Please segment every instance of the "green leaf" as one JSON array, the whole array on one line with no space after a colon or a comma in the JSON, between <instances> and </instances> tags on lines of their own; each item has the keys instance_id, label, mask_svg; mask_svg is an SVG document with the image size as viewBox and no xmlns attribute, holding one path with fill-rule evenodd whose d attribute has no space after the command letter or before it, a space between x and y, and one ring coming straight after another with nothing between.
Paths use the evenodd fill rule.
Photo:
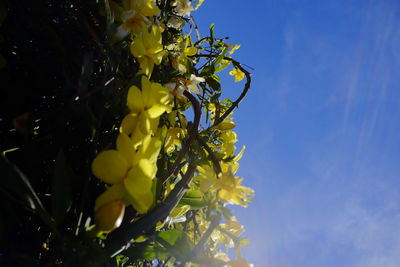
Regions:
<instances>
[{"instance_id":1,"label":"green leaf","mask_svg":"<svg viewBox=\"0 0 400 267\"><path fill-rule=\"evenodd\" d=\"M190 205L191 207L191 209L199 209L204 207L205 205L206 207L206 203L203 198L203 193L199 190L189 190L191 191L187 191L182 198L179 203L179 205Z\"/></svg>"},{"instance_id":2,"label":"green leaf","mask_svg":"<svg viewBox=\"0 0 400 267\"><path fill-rule=\"evenodd\" d=\"M211 24L209 30L210 28L210 37L209 42L210 46L212 46L214 42L215 38L214 30L215 24Z\"/></svg>"},{"instance_id":3,"label":"green leaf","mask_svg":"<svg viewBox=\"0 0 400 267\"><path fill-rule=\"evenodd\" d=\"M182 231L178 229L170 229L172 230L167 230L162 232L158 232L157 235L157 237L161 239L171 245L174 245L179 238L181 237L182 233Z\"/></svg>"},{"instance_id":4,"label":"green leaf","mask_svg":"<svg viewBox=\"0 0 400 267\"><path fill-rule=\"evenodd\" d=\"M201 76L207 76L211 75L215 73L215 68L214 64L206 66L205 66L202 71L201 74Z\"/></svg>"},{"instance_id":5,"label":"green leaf","mask_svg":"<svg viewBox=\"0 0 400 267\"><path fill-rule=\"evenodd\" d=\"M216 75L214 74L205 78L206 82L214 91L218 91L218 93L221 89L221 86L219 82L219 77Z\"/></svg>"},{"instance_id":6,"label":"green leaf","mask_svg":"<svg viewBox=\"0 0 400 267\"><path fill-rule=\"evenodd\" d=\"M228 47L225 47L221 54L219 55L215 61L214 65L216 66L216 65L220 64L226 55L228 51Z\"/></svg>"},{"instance_id":7,"label":"green leaf","mask_svg":"<svg viewBox=\"0 0 400 267\"><path fill-rule=\"evenodd\" d=\"M214 74L210 76L215 80L215 81L220 82L220 79L218 75Z\"/></svg>"},{"instance_id":8,"label":"green leaf","mask_svg":"<svg viewBox=\"0 0 400 267\"><path fill-rule=\"evenodd\" d=\"M221 64L219 64L219 65L215 67L215 73L219 72L223 70L231 64L231 63L228 59L225 63Z\"/></svg>"},{"instance_id":9,"label":"green leaf","mask_svg":"<svg viewBox=\"0 0 400 267\"><path fill-rule=\"evenodd\" d=\"M142 258L148 260L161 259L167 259L169 255L168 250L164 248L160 247L148 246L143 251Z\"/></svg>"},{"instance_id":10,"label":"green leaf","mask_svg":"<svg viewBox=\"0 0 400 267\"><path fill-rule=\"evenodd\" d=\"M183 232L181 236L177 241L174 246L170 251L172 255L178 259L183 259L187 257L192 251L195 246L195 245L188 236L187 233Z\"/></svg>"},{"instance_id":11,"label":"green leaf","mask_svg":"<svg viewBox=\"0 0 400 267\"><path fill-rule=\"evenodd\" d=\"M61 149L57 155L52 180L52 212L56 222L58 224L63 220L66 214L70 208L72 202L71 183L69 174L71 171L66 164L64 153Z\"/></svg>"},{"instance_id":12,"label":"green leaf","mask_svg":"<svg viewBox=\"0 0 400 267\"><path fill-rule=\"evenodd\" d=\"M1 190L20 200L21 200L22 204L34 211L38 212L39 215L45 223L52 227L53 223L49 215L32 186L28 179L15 165L11 163L2 155L0 157L0 184Z\"/></svg>"},{"instance_id":13,"label":"green leaf","mask_svg":"<svg viewBox=\"0 0 400 267\"><path fill-rule=\"evenodd\" d=\"M127 257L121 254L120 254L115 257L116 263L118 267L123 267L125 263L129 260L129 257Z\"/></svg>"}]
</instances>

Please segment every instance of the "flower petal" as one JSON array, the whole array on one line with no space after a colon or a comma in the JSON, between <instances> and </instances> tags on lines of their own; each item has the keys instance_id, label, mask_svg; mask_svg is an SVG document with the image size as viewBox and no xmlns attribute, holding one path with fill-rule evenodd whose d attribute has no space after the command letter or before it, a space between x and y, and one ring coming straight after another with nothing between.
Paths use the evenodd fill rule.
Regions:
<instances>
[{"instance_id":1,"label":"flower petal","mask_svg":"<svg viewBox=\"0 0 400 267\"><path fill-rule=\"evenodd\" d=\"M122 153L123 153L128 163L128 168L132 165L133 159L134 155L135 157L136 152L134 148L134 145L130 138L124 133L120 133L117 138L116 143L117 149Z\"/></svg>"},{"instance_id":2,"label":"flower petal","mask_svg":"<svg viewBox=\"0 0 400 267\"><path fill-rule=\"evenodd\" d=\"M94 210L96 211L103 207L105 205L114 201L123 199L126 193L122 183L117 183L119 184L115 184L110 187L96 199L95 206Z\"/></svg>"},{"instance_id":3,"label":"flower petal","mask_svg":"<svg viewBox=\"0 0 400 267\"><path fill-rule=\"evenodd\" d=\"M131 86L128 92L127 101L128 108L134 113L137 113L144 109L144 105L142 95L142 93L139 88L135 86Z\"/></svg>"},{"instance_id":4,"label":"flower petal","mask_svg":"<svg viewBox=\"0 0 400 267\"><path fill-rule=\"evenodd\" d=\"M95 213L95 217L94 220L96 225L96 229L100 231L109 232L120 226L122 222L123 216L124 218L125 205L121 200L117 200L106 205L101 208Z\"/></svg>"},{"instance_id":5,"label":"flower petal","mask_svg":"<svg viewBox=\"0 0 400 267\"><path fill-rule=\"evenodd\" d=\"M124 133L128 135L132 134L137 126L138 118L139 117L137 113L131 113L127 115L126 115L122 121L121 124L120 129L120 133Z\"/></svg>"},{"instance_id":6,"label":"flower petal","mask_svg":"<svg viewBox=\"0 0 400 267\"><path fill-rule=\"evenodd\" d=\"M95 176L100 179L107 183L111 184L115 184L121 182L125 175L128 169L128 163L123 153L115 150L107 150L99 153L92 163L92 170Z\"/></svg>"}]
</instances>

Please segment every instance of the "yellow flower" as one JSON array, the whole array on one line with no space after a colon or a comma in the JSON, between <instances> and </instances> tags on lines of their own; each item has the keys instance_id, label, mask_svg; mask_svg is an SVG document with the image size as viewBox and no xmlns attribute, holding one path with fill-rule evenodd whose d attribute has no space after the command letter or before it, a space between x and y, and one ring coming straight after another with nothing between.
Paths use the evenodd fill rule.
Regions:
<instances>
[{"instance_id":1,"label":"yellow flower","mask_svg":"<svg viewBox=\"0 0 400 267\"><path fill-rule=\"evenodd\" d=\"M250 188L241 185L243 179L242 179L233 175L237 171L238 165L235 161L234 163L221 163L222 174L220 172L218 178L212 166L206 165L202 165L197 168L199 175L194 178L201 183L199 188L202 192L206 192L210 190L218 191L218 196L219 200L229 204L234 204L242 206L247 208L247 202L249 202L254 194L254 191Z\"/></svg>"},{"instance_id":2,"label":"yellow flower","mask_svg":"<svg viewBox=\"0 0 400 267\"><path fill-rule=\"evenodd\" d=\"M229 54L233 54L236 50L240 48L240 45L238 44L234 44L236 45L231 46L231 48L229 52Z\"/></svg>"},{"instance_id":3,"label":"yellow flower","mask_svg":"<svg viewBox=\"0 0 400 267\"><path fill-rule=\"evenodd\" d=\"M182 43L181 41L182 47L181 47L183 55L187 56L191 56L196 55L196 54L198 50L197 48L193 46L193 43L189 35L185 35L187 36L184 36L184 40Z\"/></svg>"},{"instance_id":4,"label":"yellow flower","mask_svg":"<svg viewBox=\"0 0 400 267\"><path fill-rule=\"evenodd\" d=\"M239 69L238 68L234 68L233 70L229 72L230 75L235 77L234 78L235 82L239 82L240 81L244 78L245 74Z\"/></svg>"},{"instance_id":5,"label":"yellow flower","mask_svg":"<svg viewBox=\"0 0 400 267\"><path fill-rule=\"evenodd\" d=\"M121 40L126 37L129 33L138 33L144 28L151 23L149 19L136 11L132 10L127 10L129 11L124 11L121 15L122 24L118 27L114 37L114 41L118 41Z\"/></svg>"},{"instance_id":6,"label":"yellow flower","mask_svg":"<svg viewBox=\"0 0 400 267\"><path fill-rule=\"evenodd\" d=\"M127 160L124 156L123 153L117 150L107 150L99 153L95 159L92 164L92 168L94 175L105 182L110 184L114 184L120 182L124 178L129 167L129 164Z\"/></svg>"},{"instance_id":7,"label":"yellow flower","mask_svg":"<svg viewBox=\"0 0 400 267\"><path fill-rule=\"evenodd\" d=\"M155 0L123 0L122 2L125 10L134 10L143 15L148 17L157 16L160 14L160 10L157 6Z\"/></svg>"},{"instance_id":8,"label":"yellow flower","mask_svg":"<svg viewBox=\"0 0 400 267\"><path fill-rule=\"evenodd\" d=\"M189 35L184 36L177 39L177 44L172 45L168 46L168 48L173 50L178 54L173 57L172 61L172 65L175 69L179 70L180 73L186 73L190 65L193 61L193 60L189 57L194 55L198 52L197 48L193 46L193 43Z\"/></svg>"},{"instance_id":9,"label":"yellow flower","mask_svg":"<svg viewBox=\"0 0 400 267\"><path fill-rule=\"evenodd\" d=\"M116 18L116 20L122 22L122 23L117 29L116 33L115 33L113 42L119 41L126 37L130 33L138 34L144 27L152 23L151 22L148 17L158 16L160 14L160 10L157 6L154 0L122 0L122 6L112 1L109 3L112 9Z\"/></svg>"},{"instance_id":10,"label":"yellow flower","mask_svg":"<svg viewBox=\"0 0 400 267\"><path fill-rule=\"evenodd\" d=\"M98 232L109 232L120 226L124 217L125 205L122 201L118 200L109 203L101 207L101 208L97 210L95 214L94 221L96 225L95 231Z\"/></svg>"},{"instance_id":11,"label":"yellow flower","mask_svg":"<svg viewBox=\"0 0 400 267\"><path fill-rule=\"evenodd\" d=\"M238 236L244 232L244 228L237 219L237 218L233 216L228 220L227 220L225 224L221 224L220 227L225 230L231 233L236 236Z\"/></svg>"},{"instance_id":12,"label":"yellow flower","mask_svg":"<svg viewBox=\"0 0 400 267\"><path fill-rule=\"evenodd\" d=\"M157 169L156 161L161 147L161 141L156 137L146 136L137 151L134 149L134 145L130 138L124 133L120 133L117 139L117 149L103 151L99 153L92 163L92 170L95 176L107 183L113 184L110 188L97 198L95 208L96 211L114 201L121 200L127 205L131 204L139 213L146 213L153 203L153 195L151 191L153 177L155 176Z\"/></svg>"},{"instance_id":13,"label":"yellow flower","mask_svg":"<svg viewBox=\"0 0 400 267\"><path fill-rule=\"evenodd\" d=\"M185 135L185 130L178 127L172 127L167 130L166 140L165 141L164 148L165 150L168 154L173 152L175 150L176 146L181 146L181 140Z\"/></svg>"},{"instance_id":14,"label":"yellow flower","mask_svg":"<svg viewBox=\"0 0 400 267\"><path fill-rule=\"evenodd\" d=\"M168 89L164 87L160 84L155 82L151 82L146 76L142 76L141 83L141 90L135 86L130 87L128 92L127 103L128 107L132 113L139 113L144 111L148 112L150 117L159 117L161 114L170 109L169 104L171 100L170 95Z\"/></svg>"},{"instance_id":15,"label":"yellow flower","mask_svg":"<svg viewBox=\"0 0 400 267\"><path fill-rule=\"evenodd\" d=\"M234 175L230 166L227 170L223 171L219 176L219 178L215 184L213 188L219 189L218 194L219 199L226 203L239 205L247 208L248 203L251 199L255 192L250 188L241 185L243 179L235 176Z\"/></svg>"},{"instance_id":16,"label":"yellow flower","mask_svg":"<svg viewBox=\"0 0 400 267\"><path fill-rule=\"evenodd\" d=\"M213 245L213 249L217 249L223 243L226 248L230 248L234 247L234 242L231 237L222 231L221 231L217 229L217 230L212 233L211 238L212 239L214 243ZM244 227L237 220L234 216L227 220L225 224L220 224L219 227L220 228L234 236L238 236L244 232Z\"/></svg>"},{"instance_id":17,"label":"yellow flower","mask_svg":"<svg viewBox=\"0 0 400 267\"><path fill-rule=\"evenodd\" d=\"M161 62L166 51L163 50L162 40L160 28L159 26L153 24L149 31L145 28L142 29L142 32L137 35L133 40L131 44L130 49L132 54L136 59L139 63L142 70L149 78L154 68L154 64L158 65L162 63Z\"/></svg>"},{"instance_id":18,"label":"yellow flower","mask_svg":"<svg viewBox=\"0 0 400 267\"><path fill-rule=\"evenodd\" d=\"M132 135L132 140L136 146L143 136L150 134L155 134L158 126L160 116L166 111L170 111L170 107L171 97L169 91L159 83L151 82L146 76L142 76L141 85L142 90L135 86L131 86L128 92L127 105L131 112L131 113L124 118L122 122L120 131L122 131L129 135Z\"/></svg>"},{"instance_id":19,"label":"yellow flower","mask_svg":"<svg viewBox=\"0 0 400 267\"><path fill-rule=\"evenodd\" d=\"M237 138L237 134L233 131L223 131L220 135L219 137L221 141L220 149L224 156L224 158L227 158L233 156L234 153L236 148L234 144L238 141Z\"/></svg>"}]
</instances>

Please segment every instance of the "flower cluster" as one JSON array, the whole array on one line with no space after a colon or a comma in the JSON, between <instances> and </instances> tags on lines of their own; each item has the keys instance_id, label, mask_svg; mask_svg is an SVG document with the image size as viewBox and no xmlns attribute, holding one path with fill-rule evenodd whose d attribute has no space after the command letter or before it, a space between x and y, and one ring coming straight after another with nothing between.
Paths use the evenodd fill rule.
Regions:
<instances>
[{"instance_id":1,"label":"flower cluster","mask_svg":"<svg viewBox=\"0 0 400 267\"><path fill-rule=\"evenodd\" d=\"M137 0L124 0L109 3L116 22L111 45L120 49L129 49L131 62L139 71L132 70L132 80L128 85L126 100L127 112L120 123L114 148L101 151L92 162L93 175L108 185L107 190L97 197L95 205L95 233L109 233L119 227L124 220L125 210L133 208L135 216L128 218L133 224L145 214L150 214L172 197L176 198L168 208L168 217L157 217L151 222L157 234L145 233L136 242L144 241L152 250L158 247L169 250L170 255L175 262L191 261L211 266L227 265L236 266L250 266L240 255L243 228L227 207L230 203L246 207L254 194L252 189L242 185L243 179L236 176L244 148L237 154L235 145L237 141L231 109L235 104L228 100L220 101L221 84L217 73L232 64L233 70L229 73L239 81L250 75L229 56L240 47L214 37L214 26L210 27L211 36L193 41L191 35L184 33L183 27L189 20L190 14L200 6L203 1L178 0L170 1ZM186 111L192 105L195 119L205 112L205 125L197 125L200 121L188 123L186 117L192 116ZM232 261L221 250L223 246L227 249L235 247L237 259ZM186 251L186 256L174 253L178 249L183 251L190 249L199 252ZM196 243L203 239L202 248L196 248ZM193 164L197 167L192 174L189 169ZM184 194L177 194L177 190L183 190Z\"/></svg>"},{"instance_id":2,"label":"flower cluster","mask_svg":"<svg viewBox=\"0 0 400 267\"><path fill-rule=\"evenodd\" d=\"M112 210L115 206L132 205L138 213L146 213L154 203L152 189L153 179L157 171L157 160L162 144L158 131L158 127L160 116L166 111L170 109L170 95L167 89L159 84L151 81L145 76L142 76L141 83L142 90L135 86L130 87L127 99L127 106L131 112L123 118L120 128L120 132L116 141L116 149L106 150L99 153L92 163L92 169L95 176L107 183L112 185L107 191L97 198L95 209L96 213L96 224L104 218L98 214L102 214L103 209ZM110 227L98 227L98 230L105 231L110 231L119 226L124 209L120 208L120 213L111 218L105 213L107 220L115 220L115 223L105 224Z\"/></svg>"}]
</instances>

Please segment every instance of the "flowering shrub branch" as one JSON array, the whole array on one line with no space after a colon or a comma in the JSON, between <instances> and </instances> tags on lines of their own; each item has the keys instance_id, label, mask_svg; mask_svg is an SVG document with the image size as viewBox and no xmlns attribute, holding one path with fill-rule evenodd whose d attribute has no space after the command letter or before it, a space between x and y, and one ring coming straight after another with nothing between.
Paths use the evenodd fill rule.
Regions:
<instances>
[{"instance_id":1,"label":"flowering shrub branch","mask_svg":"<svg viewBox=\"0 0 400 267\"><path fill-rule=\"evenodd\" d=\"M81 62L61 69L65 82L58 93L63 95L54 106L39 114L36 110L43 105L35 102L31 111L14 119L14 133L25 135L27 143L21 142L14 148L2 149L4 161L2 173L15 176L22 186L10 186L7 182L1 188L12 201L21 197L26 200L15 202L34 205L27 210L38 211L41 219L31 225L37 229L45 229L32 253L45 263L70 265L83 264L98 266L192 266L252 266L242 257L241 248L248 242L242 235L244 229L229 209L229 205L247 206L254 195L253 189L242 185L243 179L236 175L245 146L237 153L235 144L237 139L233 114L250 89L252 75L231 55L241 46L227 43L225 38L217 38L212 24L208 36L202 38L192 15L202 4L204 0L104 0L87 4L79 2L59 7L66 15L64 27L76 23L73 30L83 31L85 39L72 49L63 48L68 56L79 47L88 49L80 55ZM34 155L33 145L36 149L41 145L48 151L40 169L35 171L32 179L38 186L37 194L27 178L4 157L13 158L28 174L30 170L23 162L24 154L17 151L26 151ZM236 83L246 79L242 91L236 100L222 99L223 92L219 74L228 68ZM31 116L37 124L33 129L24 126L30 123ZM234 248L236 259L230 259L227 252ZM51 196L50 204L39 201L45 196ZM63 45L62 38L55 40L57 49ZM8 254L19 255L16 248ZM35 214L23 215L32 220ZM59 31L48 31L57 37ZM9 10L19 10L10 4ZM18 188L26 188L22 194Z\"/></svg>"}]
</instances>

